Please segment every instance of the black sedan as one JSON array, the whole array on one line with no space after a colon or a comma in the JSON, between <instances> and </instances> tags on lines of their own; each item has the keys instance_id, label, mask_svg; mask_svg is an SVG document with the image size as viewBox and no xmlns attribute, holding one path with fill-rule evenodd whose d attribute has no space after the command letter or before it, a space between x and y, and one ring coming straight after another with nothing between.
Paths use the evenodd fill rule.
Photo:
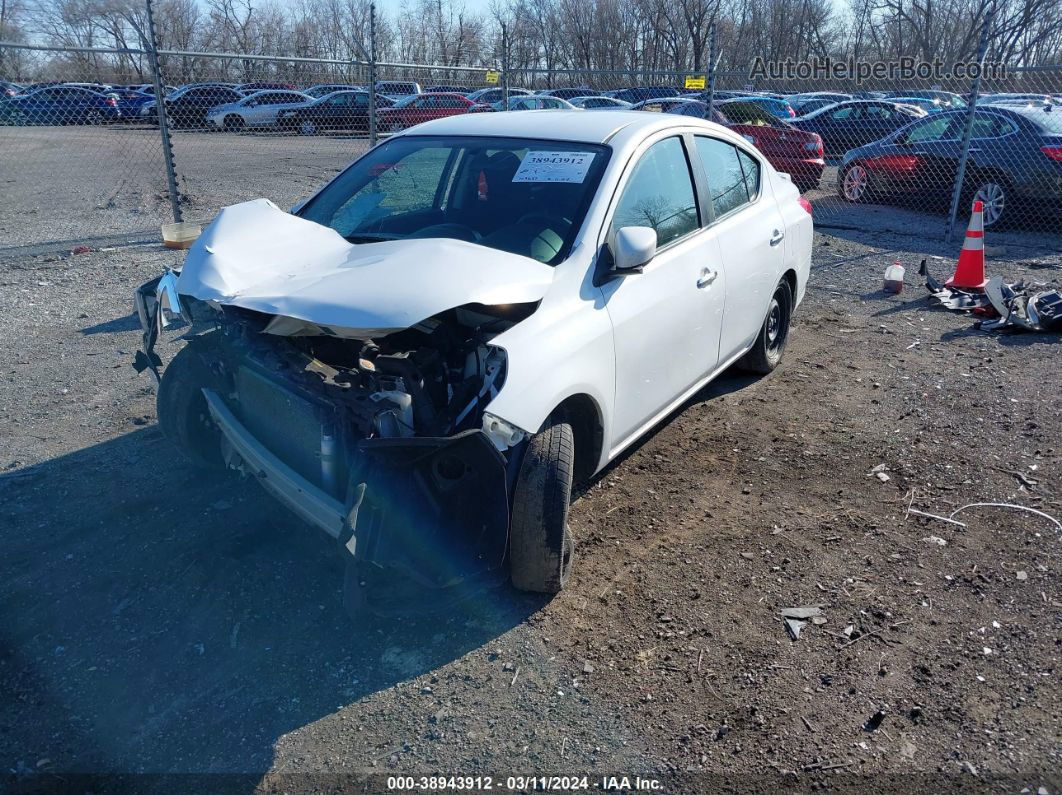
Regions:
<instances>
[{"instance_id":1,"label":"black sedan","mask_svg":"<svg viewBox=\"0 0 1062 795\"><path fill-rule=\"evenodd\" d=\"M838 157L851 149L880 139L926 115L923 110L886 101L858 100L849 100L826 107L790 121L793 126L806 131L818 133L822 139L826 157Z\"/></svg>"},{"instance_id":2,"label":"black sedan","mask_svg":"<svg viewBox=\"0 0 1062 795\"><path fill-rule=\"evenodd\" d=\"M278 126L287 129L293 129L305 135L314 135L323 130L368 130L369 95L367 91L352 91L348 90L331 93L305 106L281 111L277 120ZM393 106L394 101L380 94L376 94L376 109Z\"/></svg>"},{"instance_id":3,"label":"black sedan","mask_svg":"<svg viewBox=\"0 0 1062 795\"><path fill-rule=\"evenodd\" d=\"M1007 108L988 106L975 112L965 180L964 207L976 199L984 203L983 221L986 228L1000 223L1015 215L1015 205L1062 208L1062 113L1048 108ZM967 110L934 113L882 140L847 152L838 171L838 194L851 202L897 200L906 196L936 198L943 207L950 196L957 171Z\"/></svg>"},{"instance_id":4,"label":"black sedan","mask_svg":"<svg viewBox=\"0 0 1062 795\"><path fill-rule=\"evenodd\" d=\"M207 112L212 108L221 105L237 102L244 98L243 94L230 87L222 85L192 85L180 88L165 97L167 118L170 125L177 127L200 127L204 125ZM142 105L139 115L142 120L157 121L156 102Z\"/></svg>"}]
</instances>

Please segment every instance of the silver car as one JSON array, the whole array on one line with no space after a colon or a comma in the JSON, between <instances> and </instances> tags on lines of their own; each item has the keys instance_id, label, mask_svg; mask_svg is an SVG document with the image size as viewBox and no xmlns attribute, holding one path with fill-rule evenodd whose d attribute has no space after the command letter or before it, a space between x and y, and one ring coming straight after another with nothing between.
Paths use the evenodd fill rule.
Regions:
<instances>
[{"instance_id":1,"label":"silver car","mask_svg":"<svg viewBox=\"0 0 1062 795\"><path fill-rule=\"evenodd\" d=\"M633 104L610 97L602 96L583 96L569 99L568 102L577 108L588 110L629 110Z\"/></svg>"},{"instance_id":2,"label":"silver car","mask_svg":"<svg viewBox=\"0 0 1062 795\"><path fill-rule=\"evenodd\" d=\"M301 92L286 90L262 90L249 95L237 102L218 106L210 109L206 116L206 126L231 131L237 131L247 127L271 127L275 125L279 114L282 110L300 107L315 100L314 98Z\"/></svg>"}]
</instances>

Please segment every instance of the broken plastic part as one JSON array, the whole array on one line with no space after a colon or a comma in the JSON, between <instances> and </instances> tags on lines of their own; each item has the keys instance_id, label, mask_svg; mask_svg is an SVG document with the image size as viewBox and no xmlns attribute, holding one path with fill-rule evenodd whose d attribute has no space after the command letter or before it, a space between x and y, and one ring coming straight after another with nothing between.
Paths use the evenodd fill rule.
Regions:
<instances>
[{"instance_id":1,"label":"broken plastic part","mask_svg":"<svg viewBox=\"0 0 1062 795\"><path fill-rule=\"evenodd\" d=\"M512 448L527 438L529 434L525 431L487 412L483 412L482 429L487 435L498 450L502 451Z\"/></svg>"}]
</instances>

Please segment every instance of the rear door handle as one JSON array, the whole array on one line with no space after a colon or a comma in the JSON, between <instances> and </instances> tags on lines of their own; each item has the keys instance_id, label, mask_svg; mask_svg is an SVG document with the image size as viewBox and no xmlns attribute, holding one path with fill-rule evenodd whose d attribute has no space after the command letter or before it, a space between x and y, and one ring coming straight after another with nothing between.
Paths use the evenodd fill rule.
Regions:
<instances>
[{"instance_id":1,"label":"rear door handle","mask_svg":"<svg viewBox=\"0 0 1062 795\"><path fill-rule=\"evenodd\" d=\"M712 271L706 269L696 283L697 288L702 289L712 284L716 279L718 275L718 271Z\"/></svg>"},{"instance_id":2,"label":"rear door handle","mask_svg":"<svg viewBox=\"0 0 1062 795\"><path fill-rule=\"evenodd\" d=\"M779 244L784 238L784 232L776 229L773 234L769 241L771 246L775 246Z\"/></svg>"}]
</instances>

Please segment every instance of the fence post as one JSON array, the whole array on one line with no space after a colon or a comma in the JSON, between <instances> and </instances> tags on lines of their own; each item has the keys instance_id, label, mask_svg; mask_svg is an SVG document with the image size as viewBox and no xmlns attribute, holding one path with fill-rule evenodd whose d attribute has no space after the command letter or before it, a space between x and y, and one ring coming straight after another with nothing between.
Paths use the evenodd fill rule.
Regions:
<instances>
[{"instance_id":1,"label":"fence post","mask_svg":"<svg viewBox=\"0 0 1062 795\"><path fill-rule=\"evenodd\" d=\"M508 110L509 88L508 49L507 23L501 22L502 42L501 66L502 70L503 110Z\"/></svg>"},{"instance_id":2,"label":"fence post","mask_svg":"<svg viewBox=\"0 0 1062 795\"><path fill-rule=\"evenodd\" d=\"M708 106L707 119L712 120L714 105L714 100L716 77L716 24L714 20L710 23L709 38L709 50L708 55L709 65Z\"/></svg>"},{"instance_id":3,"label":"fence post","mask_svg":"<svg viewBox=\"0 0 1062 795\"><path fill-rule=\"evenodd\" d=\"M173 152L169 131L165 102L165 94L158 56L157 35L153 13L152 0L145 0L147 20L147 46L154 87L156 102L156 113L160 132L163 155L166 170L168 190L174 223L183 222L179 193L177 186Z\"/></svg>"},{"instance_id":4,"label":"fence post","mask_svg":"<svg viewBox=\"0 0 1062 795\"><path fill-rule=\"evenodd\" d=\"M947 228L945 236L945 243L951 244L957 217L958 207L963 187L970 148L973 123L981 81L981 73L986 55L990 30L992 22L992 14L990 10L986 15L982 30L978 48L977 61L979 68L972 84L971 95L966 116L962 141L962 147L952 194Z\"/></svg>"},{"instance_id":5,"label":"fence post","mask_svg":"<svg viewBox=\"0 0 1062 795\"><path fill-rule=\"evenodd\" d=\"M369 94L368 119L370 148L375 146L377 142L377 123L375 102L376 92L375 86L377 81L376 72L376 36L375 31L376 19L375 3L371 3L369 11L369 84L368 88Z\"/></svg>"}]
</instances>

